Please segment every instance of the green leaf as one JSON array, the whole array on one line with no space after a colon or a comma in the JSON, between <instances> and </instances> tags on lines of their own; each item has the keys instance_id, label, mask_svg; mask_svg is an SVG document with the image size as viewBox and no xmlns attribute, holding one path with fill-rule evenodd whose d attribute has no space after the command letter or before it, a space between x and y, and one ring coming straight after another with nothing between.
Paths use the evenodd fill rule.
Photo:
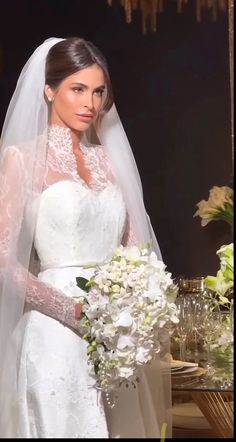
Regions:
<instances>
[{"instance_id":1,"label":"green leaf","mask_svg":"<svg viewBox=\"0 0 236 442\"><path fill-rule=\"evenodd\" d=\"M89 290L89 288L87 284L88 284L89 280L85 278L81 277L76 277L76 282L78 287L82 289L83 291L88 292Z\"/></svg>"}]
</instances>

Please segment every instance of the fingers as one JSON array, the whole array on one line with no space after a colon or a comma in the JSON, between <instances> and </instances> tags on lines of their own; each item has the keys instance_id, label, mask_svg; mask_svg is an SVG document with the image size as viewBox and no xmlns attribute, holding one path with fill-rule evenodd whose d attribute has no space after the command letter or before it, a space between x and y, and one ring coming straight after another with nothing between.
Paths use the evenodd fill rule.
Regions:
<instances>
[{"instance_id":1,"label":"fingers","mask_svg":"<svg viewBox=\"0 0 236 442\"><path fill-rule=\"evenodd\" d=\"M82 305L78 303L75 305L75 319L79 319L81 315L82 309Z\"/></svg>"}]
</instances>

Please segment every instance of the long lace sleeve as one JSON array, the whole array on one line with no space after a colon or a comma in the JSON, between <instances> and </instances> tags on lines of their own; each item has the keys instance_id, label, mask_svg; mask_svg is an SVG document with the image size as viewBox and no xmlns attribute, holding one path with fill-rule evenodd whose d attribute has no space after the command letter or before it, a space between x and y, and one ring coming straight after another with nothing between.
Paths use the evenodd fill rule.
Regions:
<instances>
[{"instance_id":1,"label":"long lace sleeve","mask_svg":"<svg viewBox=\"0 0 236 442\"><path fill-rule=\"evenodd\" d=\"M122 245L125 246L130 246L137 245L138 242L133 229L132 226L130 219L127 214L126 224L122 240Z\"/></svg>"},{"instance_id":2,"label":"long lace sleeve","mask_svg":"<svg viewBox=\"0 0 236 442\"><path fill-rule=\"evenodd\" d=\"M56 319L66 325L76 329L78 326L78 318L81 312L80 307L73 298L69 298L59 291L38 280L39 279L29 272L25 265L19 262L17 255L17 246L22 226L24 215L24 208L27 196L26 173L25 166L22 161L21 151L14 147L6 148L2 156L0 168L1 172L0 179L0 279L0 283L4 284L4 278L10 277L12 282L16 287L25 286L25 302L30 304L33 308L43 313Z\"/></svg>"}]
</instances>

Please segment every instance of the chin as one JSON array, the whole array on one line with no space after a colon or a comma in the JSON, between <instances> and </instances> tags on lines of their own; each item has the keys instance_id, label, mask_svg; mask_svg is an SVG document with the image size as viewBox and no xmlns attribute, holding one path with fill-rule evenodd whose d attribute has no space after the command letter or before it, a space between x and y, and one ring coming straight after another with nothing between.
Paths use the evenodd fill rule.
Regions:
<instances>
[{"instance_id":1,"label":"chin","mask_svg":"<svg viewBox=\"0 0 236 442\"><path fill-rule=\"evenodd\" d=\"M78 124L74 124L66 123L66 126L71 130L75 132L84 132L92 125L90 124L85 124L87 123L81 124L82 123Z\"/></svg>"},{"instance_id":2,"label":"chin","mask_svg":"<svg viewBox=\"0 0 236 442\"><path fill-rule=\"evenodd\" d=\"M92 122L88 123L84 122L85 123L80 122L78 125L78 123L70 126L71 128L72 129L79 132L83 132L89 129L90 126L91 128Z\"/></svg>"}]
</instances>

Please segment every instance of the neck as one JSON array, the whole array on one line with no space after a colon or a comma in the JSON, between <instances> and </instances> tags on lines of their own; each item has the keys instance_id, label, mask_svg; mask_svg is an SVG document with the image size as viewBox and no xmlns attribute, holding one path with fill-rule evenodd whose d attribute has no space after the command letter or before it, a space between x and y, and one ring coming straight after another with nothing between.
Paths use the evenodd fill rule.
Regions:
<instances>
[{"instance_id":1,"label":"neck","mask_svg":"<svg viewBox=\"0 0 236 442\"><path fill-rule=\"evenodd\" d=\"M80 149L80 144L82 136L82 133L73 129L71 129L71 136L72 140L73 150L75 152L82 149Z\"/></svg>"},{"instance_id":2,"label":"neck","mask_svg":"<svg viewBox=\"0 0 236 442\"><path fill-rule=\"evenodd\" d=\"M50 126L57 126L63 129L63 128L69 131L70 135L71 135L72 145L74 153L75 153L81 150L80 145L82 136L82 132L77 131L79 130L72 129L67 126L62 125L52 121L50 122Z\"/></svg>"}]
</instances>

